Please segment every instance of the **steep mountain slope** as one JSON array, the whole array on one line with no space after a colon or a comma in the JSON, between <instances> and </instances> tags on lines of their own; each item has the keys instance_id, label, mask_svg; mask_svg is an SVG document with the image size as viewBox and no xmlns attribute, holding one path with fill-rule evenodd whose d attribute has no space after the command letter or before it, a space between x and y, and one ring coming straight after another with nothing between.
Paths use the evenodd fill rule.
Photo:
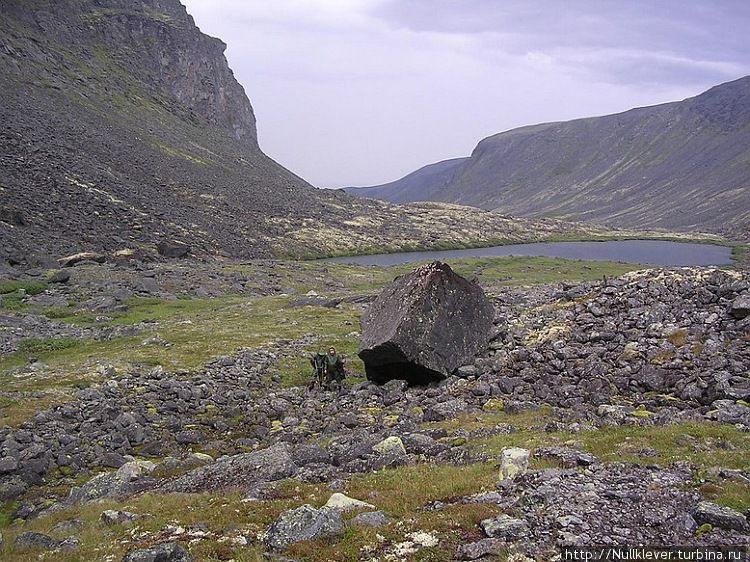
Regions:
<instances>
[{"instance_id":1,"label":"steep mountain slope","mask_svg":"<svg viewBox=\"0 0 750 562\"><path fill-rule=\"evenodd\" d=\"M450 246L532 238L541 233L534 224L512 221L495 213L431 206L407 209L376 201L353 198L339 191L317 190L264 155L258 147L253 108L228 66L222 41L203 35L178 0L4 0L0 7L0 261L49 262L51 258L86 250L113 252L128 250L152 254L160 241L180 241L191 246L196 256L306 256L432 246Z\"/></svg>"},{"instance_id":2,"label":"steep mountain slope","mask_svg":"<svg viewBox=\"0 0 750 562\"><path fill-rule=\"evenodd\" d=\"M519 128L489 137L479 143L468 161L464 162L447 185L421 185L418 191L407 197L398 182L390 184L384 198L398 192L400 201L419 200L428 192L432 200L471 205L526 216L553 216L605 222L620 226L659 227L684 230L703 229L741 234L750 222L750 76L712 88L699 96L684 101L631 110L620 114ZM380 194L381 187L363 193Z\"/></svg>"},{"instance_id":3,"label":"steep mountain slope","mask_svg":"<svg viewBox=\"0 0 750 562\"><path fill-rule=\"evenodd\" d=\"M354 187L344 188L345 192L358 196L379 199L399 203L430 200L434 194L449 185L460 168L462 163L466 162L469 158L456 158L428 165L398 180L380 186L364 187Z\"/></svg>"}]
</instances>

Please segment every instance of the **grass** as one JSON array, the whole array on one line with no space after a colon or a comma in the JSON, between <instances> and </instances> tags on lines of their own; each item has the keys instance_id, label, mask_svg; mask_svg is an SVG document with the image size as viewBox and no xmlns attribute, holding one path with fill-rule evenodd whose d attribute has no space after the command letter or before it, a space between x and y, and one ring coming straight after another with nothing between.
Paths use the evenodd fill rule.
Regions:
<instances>
[{"instance_id":1,"label":"grass","mask_svg":"<svg viewBox=\"0 0 750 562\"><path fill-rule=\"evenodd\" d=\"M605 462L619 462L667 466L675 461L688 460L695 466L706 469L714 466L746 470L750 469L750 457L746 454L750 447L750 435L742 432L733 426L709 423L688 423L660 426L621 425L574 433L566 432L545 432L539 429L539 420L534 421L532 413L524 412L518 416L517 422L512 415L505 415L502 419L518 428L517 432L469 441L469 447L490 454L498 454L503 448L515 446L533 449L544 446L572 445L588 452ZM497 418L494 414L474 423L479 427L494 422ZM658 456L644 455L645 449L654 449Z\"/></svg>"},{"instance_id":2,"label":"grass","mask_svg":"<svg viewBox=\"0 0 750 562\"><path fill-rule=\"evenodd\" d=\"M49 532L57 522L75 518L83 523L80 547L74 552L62 551L56 553L55 560L61 562L89 560L119 560L128 548L175 540L185 545L193 539L188 530L191 525L202 523L208 526L208 536L190 544L190 551L199 561L212 562L217 560L260 561L264 550L258 537L281 512L307 503L319 508L330 497L331 491L324 485L310 485L295 481L280 482L270 501L243 502L241 493L145 495L132 498L123 503L107 501L71 507L48 517L29 521L24 525L14 524L3 528L6 545L2 555L9 562L27 561L30 553L17 551L12 546L13 540L21 531ZM423 530L438 536L441 544L420 553L424 560L450 560L456 545L468 533L478 533L477 524L482 519L496 515L497 507L485 505L456 505L440 512L422 511L422 506L431 501L444 500L492 489L497 471L491 464L478 464L465 467L442 466L438 467L419 466L394 469L354 477L347 485L346 494L364 500L387 512L395 522L378 530L350 527L339 542L309 541L295 545L286 554L302 560L356 561L365 548L385 548L404 539L408 533ZM136 527L106 527L99 522L99 516L105 509L119 509L152 516L138 521ZM233 545L231 541L218 542L222 535L247 537L251 544L241 547ZM165 530L170 525L183 528L183 533L170 533ZM10 513L18 506L8 506L6 511ZM107 541L101 541L103 533L107 533ZM377 539L376 534L383 536L383 542Z\"/></svg>"},{"instance_id":3,"label":"grass","mask_svg":"<svg viewBox=\"0 0 750 562\"><path fill-rule=\"evenodd\" d=\"M16 292L23 289L28 295L36 295L42 293L50 286L46 282L33 281L5 281L0 283L0 294L7 294Z\"/></svg>"}]
</instances>

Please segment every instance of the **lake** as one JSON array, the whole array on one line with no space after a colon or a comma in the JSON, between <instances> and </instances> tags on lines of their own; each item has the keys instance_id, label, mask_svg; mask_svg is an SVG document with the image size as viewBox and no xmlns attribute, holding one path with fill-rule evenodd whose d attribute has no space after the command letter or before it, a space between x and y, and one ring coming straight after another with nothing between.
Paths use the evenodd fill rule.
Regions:
<instances>
[{"instance_id":1,"label":"lake","mask_svg":"<svg viewBox=\"0 0 750 562\"><path fill-rule=\"evenodd\" d=\"M537 256L584 260L625 262L661 266L695 266L726 265L732 263L731 248L720 245L650 240L621 240L623 241L553 242L519 244L470 249L412 252L331 258L324 261L364 265L375 265L384 266L414 262L438 260L442 261L474 257L520 256Z\"/></svg>"}]
</instances>

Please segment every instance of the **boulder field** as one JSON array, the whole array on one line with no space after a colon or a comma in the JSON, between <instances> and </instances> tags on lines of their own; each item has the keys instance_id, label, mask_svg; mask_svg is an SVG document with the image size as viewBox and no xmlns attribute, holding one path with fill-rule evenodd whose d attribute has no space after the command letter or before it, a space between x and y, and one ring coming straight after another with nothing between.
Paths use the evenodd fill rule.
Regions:
<instances>
[{"instance_id":1,"label":"boulder field","mask_svg":"<svg viewBox=\"0 0 750 562\"><path fill-rule=\"evenodd\" d=\"M559 546L635 544L747 544L750 540L746 514L712 503L690 486L701 472L688 461L650 463L660 452L647 447L639 450L643 463L608 462L586 451L577 441L488 452L471 444L514 437L513 415L522 414L534 421L539 434L594 432L620 427L639 427L657 431L677 423L730 426L740 432L750 431L750 348L749 281L746 273L693 268L643 271L597 282L497 289L489 293L488 343L441 378L423 386L395 378L382 384L367 380L336 392L308 392L300 388L282 388L271 374L282 348L304 354L307 339L242 352L216 360L197 371L136 370L79 391L72 402L41 411L17 428L0 428L0 499L20 501L16 517L36 519L78 503L104 498L126 498L142 493L219 492L239 488L252 500L267 498L275 483L288 479L329 484L334 492L352 475L404 466L497 462L498 490L428 503L422 509L440 511L469 503L497 505L506 515L486 520L455 554L458 559L477 559L509 547L539 560ZM296 506L269 527L264 543L272 550L284 550L295 533L335 541L344 534L337 499L329 507ZM81 479L103 469L112 469L78 486L50 507L50 499L29 492ZM749 472L716 465L719 478L750 483ZM353 498L373 504L373 515L362 518L370 524L389 525L390 515L378 512L376 498ZM474 424L494 412L508 414L509 423ZM175 560L188 560L177 546L164 546ZM530 458L554 464L555 468L529 468ZM431 544L432 538L410 538L412 544ZM64 548L59 540L49 548ZM432 275L450 275L441 269Z\"/></svg>"}]
</instances>

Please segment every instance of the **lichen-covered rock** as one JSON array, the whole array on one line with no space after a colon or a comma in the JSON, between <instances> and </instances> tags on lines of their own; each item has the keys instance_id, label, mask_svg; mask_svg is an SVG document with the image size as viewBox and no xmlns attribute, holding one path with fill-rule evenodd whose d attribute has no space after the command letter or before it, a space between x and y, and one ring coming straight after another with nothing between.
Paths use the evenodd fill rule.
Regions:
<instances>
[{"instance_id":1,"label":"lichen-covered rock","mask_svg":"<svg viewBox=\"0 0 750 562\"><path fill-rule=\"evenodd\" d=\"M448 377L455 369L471 361L475 354L487 345L494 314L493 307L480 287L458 275L446 264L434 262L395 279L368 308L362 319L361 343L359 355L364 362L368 379L380 383L393 379L403 379L414 385Z\"/></svg>"},{"instance_id":2,"label":"lichen-covered rock","mask_svg":"<svg viewBox=\"0 0 750 562\"><path fill-rule=\"evenodd\" d=\"M528 470L530 451L522 448L513 447L504 449L501 451L501 464L499 472L499 480L513 479L518 476L525 473Z\"/></svg>"},{"instance_id":3,"label":"lichen-covered rock","mask_svg":"<svg viewBox=\"0 0 750 562\"><path fill-rule=\"evenodd\" d=\"M404 456L407 454L404 444L400 438L396 436L390 436L373 446L372 449L377 453L385 455L386 454Z\"/></svg>"},{"instance_id":4,"label":"lichen-covered rock","mask_svg":"<svg viewBox=\"0 0 750 562\"><path fill-rule=\"evenodd\" d=\"M277 550L283 549L297 542L322 538L332 538L341 536L344 530L344 525L340 510L325 508L317 509L309 505L304 505L299 508L282 513L279 517L268 529L265 534L264 541L269 548Z\"/></svg>"}]
</instances>

